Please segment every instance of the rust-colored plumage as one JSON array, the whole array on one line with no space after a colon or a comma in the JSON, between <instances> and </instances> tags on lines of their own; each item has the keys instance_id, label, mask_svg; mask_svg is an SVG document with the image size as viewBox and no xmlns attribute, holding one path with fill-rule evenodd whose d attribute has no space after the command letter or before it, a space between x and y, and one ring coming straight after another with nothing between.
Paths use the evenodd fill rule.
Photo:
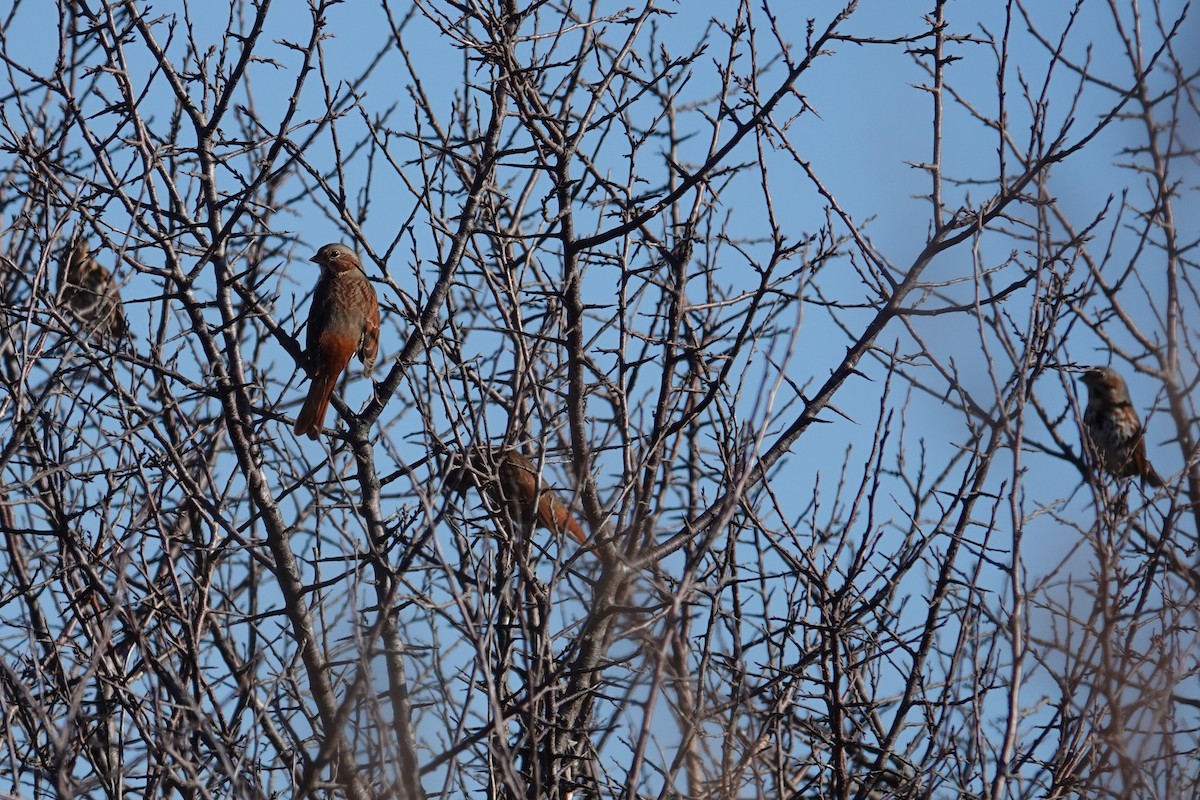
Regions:
<instances>
[{"instance_id":1,"label":"rust-colored plumage","mask_svg":"<svg viewBox=\"0 0 1200 800\"><path fill-rule=\"evenodd\" d=\"M64 251L60 274L60 290L59 295L62 307L69 310L82 325L85 333L99 337L123 337L129 333L118 288L110 271L99 264L92 256L86 243L82 238L78 238L71 246Z\"/></svg>"},{"instance_id":2,"label":"rust-colored plumage","mask_svg":"<svg viewBox=\"0 0 1200 800\"><path fill-rule=\"evenodd\" d=\"M478 485L488 495L498 508L504 509L515 523L528 527L534 523L553 532L566 533L582 545L588 539L581 526L555 492L540 479L537 466L522 454L514 450L505 450L499 447L478 449L471 453L468 467L460 466L453 470L447 480L448 488L461 491L468 484Z\"/></svg>"},{"instance_id":3,"label":"rust-colored plumage","mask_svg":"<svg viewBox=\"0 0 1200 800\"><path fill-rule=\"evenodd\" d=\"M1125 381L1116 371L1108 367L1090 368L1080 379L1089 390L1088 403L1083 415L1085 447L1099 469L1119 477L1137 477L1154 487L1160 487L1164 484L1147 459L1142 424L1133 407Z\"/></svg>"},{"instance_id":4,"label":"rust-colored plumage","mask_svg":"<svg viewBox=\"0 0 1200 800\"><path fill-rule=\"evenodd\" d=\"M294 428L295 433L317 439L321 431L333 390L340 375L356 352L364 365L364 372L369 374L379 350L380 315L377 297L355 253L345 245L334 243L323 246L311 260L321 266L321 276L314 292L308 323L305 360L312 382Z\"/></svg>"}]
</instances>

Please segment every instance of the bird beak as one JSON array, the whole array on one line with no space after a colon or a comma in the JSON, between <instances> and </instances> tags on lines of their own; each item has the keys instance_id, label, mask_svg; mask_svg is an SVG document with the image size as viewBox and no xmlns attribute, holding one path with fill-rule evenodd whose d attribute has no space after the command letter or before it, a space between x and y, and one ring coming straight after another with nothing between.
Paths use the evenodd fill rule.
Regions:
<instances>
[{"instance_id":1,"label":"bird beak","mask_svg":"<svg viewBox=\"0 0 1200 800\"><path fill-rule=\"evenodd\" d=\"M319 259L319 255L315 255L309 259L311 262L316 263L320 266L321 262Z\"/></svg>"}]
</instances>

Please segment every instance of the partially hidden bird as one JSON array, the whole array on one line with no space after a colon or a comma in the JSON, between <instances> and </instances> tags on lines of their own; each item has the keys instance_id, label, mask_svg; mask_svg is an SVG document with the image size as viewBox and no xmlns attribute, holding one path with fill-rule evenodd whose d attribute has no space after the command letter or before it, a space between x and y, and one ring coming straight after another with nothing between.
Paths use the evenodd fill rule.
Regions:
<instances>
[{"instance_id":1,"label":"partially hidden bird","mask_svg":"<svg viewBox=\"0 0 1200 800\"><path fill-rule=\"evenodd\" d=\"M78 238L64 251L60 272L60 285L59 296L63 307L70 310L82 325L86 334L102 337L123 337L129 333L118 288L110 271L94 260L84 238Z\"/></svg>"},{"instance_id":2,"label":"partially hidden bird","mask_svg":"<svg viewBox=\"0 0 1200 800\"><path fill-rule=\"evenodd\" d=\"M341 243L331 243L321 247L311 260L321 267L321 275L314 292L307 325L305 365L312 382L294 427L294 433L316 440L322 429L331 395L340 375L356 352L364 367L364 373L370 375L378 352L380 325L380 314L377 296L354 251Z\"/></svg>"},{"instance_id":3,"label":"partially hidden bird","mask_svg":"<svg viewBox=\"0 0 1200 800\"><path fill-rule=\"evenodd\" d=\"M467 485L475 485L487 494L499 509L504 510L515 523L525 526L537 525L556 533L565 533L581 544L586 543L587 537L581 526L554 490L541 480L538 469L533 462L516 450L497 447L477 448L472 451L466 466L459 460L456 467L450 472L446 482L448 488L454 491L463 491Z\"/></svg>"},{"instance_id":4,"label":"partially hidden bird","mask_svg":"<svg viewBox=\"0 0 1200 800\"><path fill-rule=\"evenodd\" d=\"M1112 367L1092 367L1079 378L1089 391L1089 399L1083 415L1083 432L1086 443L1085 447L1099 469L1118 477L1139 477L1143 484L1149 483L1152 487L1160 487L1164 484L1147 459L1143 427L1134 408L1124 379Z\"/></svg>"}]
</instances>

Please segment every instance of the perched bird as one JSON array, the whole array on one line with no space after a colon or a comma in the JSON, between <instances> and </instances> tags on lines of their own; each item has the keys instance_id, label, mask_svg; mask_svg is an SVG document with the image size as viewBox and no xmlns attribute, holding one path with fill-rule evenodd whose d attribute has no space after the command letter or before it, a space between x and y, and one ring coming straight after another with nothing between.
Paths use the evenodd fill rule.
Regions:
<instances>
[{"instance_id":1,"label":"perched bird","mask_svg":"<svg viewBox=\"0 0 1200 800\"><path fill-rule=\"evenodd\" d=\"M64 251L60 271L60 287L59 294L61 306L70 310L83 326L83 330L90 335L119 338L129 334L119 292L111 273L92 258L86 242L80 237Z\"/></svg>"},{"instance_id":2,"label":"perched bird","mask_svg":"<svg viewBox=\"0 0 1200 800\"><path fill-rule=\"evenodd\" d=\"M1142 425L1133 407L1125 380L1111 367L1094 367L1084 373L1080 379L1089 390L1088 403L1083 415L1083 431L1086 448L1094 459L1098 468L1119 477L1135 476L1154 487L1160 487L1164 484L1147 459Z\"/></svg>"},{"instance_id":3,"label":"perched bird","mask_svg":"<svg viewBox=\"0 0 1200 800\"><path fill-rule=\"evenodd\" d=\"M519 525L528 527L534 523L555 533L566 533L581 544L586 543L587 537L581 526L555 492L541 481L536 465L517 451L494 447L473 450L466 467L460 461L449 473L445 484L451 491L462 491L469 485L475 485L487 494L499 508L506 510L511 519Z\"/></svg>"},{"instance_id":4,"label":"perched bird","mask_svg":"<svg viewBox=\"0 0 1200 800\"><path fill-rule=\"evenodd\" d=\"M380 315L377 297L355 253L345 245L333 243L322 246L311 260L321 267L321 276L315 289L308 321L305 366L313 381L294 427L296 435L304 434L315 440L320 435L332 392L340 375L356 352L364 365L364 372L370 374L378 352Z\"/></svg>"}]
</instances>

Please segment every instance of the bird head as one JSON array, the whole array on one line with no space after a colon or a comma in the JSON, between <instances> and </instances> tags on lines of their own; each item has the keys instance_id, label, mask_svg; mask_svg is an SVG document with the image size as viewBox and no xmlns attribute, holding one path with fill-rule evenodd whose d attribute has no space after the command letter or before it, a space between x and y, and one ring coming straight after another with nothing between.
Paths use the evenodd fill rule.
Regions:
<instances>
[{"instance_id":1,"label":"bird head","mask_svg":"<svg viewBox=\"0 0 1200 800\"><path fill-rule=\"evenodd\" d=\"M1104 399L1114 403L1129 402L1128 390L1122 377L1112 367L1091 367L1079 379L1088 388L1091 396L1100 399Z\"/></svg>"},{"instance_id":2,"label":"bird head","mask_svg":"<svg viewBox=\"0 0 1200 800\"><path fill-rule=\"evenodd\" d=\"M348 271L359 267L359 260L353 251L345 245L338 243L330 243L321 247L310 260L317 264L330 273L339 273Z\"/></svg>"}]
</instances>

